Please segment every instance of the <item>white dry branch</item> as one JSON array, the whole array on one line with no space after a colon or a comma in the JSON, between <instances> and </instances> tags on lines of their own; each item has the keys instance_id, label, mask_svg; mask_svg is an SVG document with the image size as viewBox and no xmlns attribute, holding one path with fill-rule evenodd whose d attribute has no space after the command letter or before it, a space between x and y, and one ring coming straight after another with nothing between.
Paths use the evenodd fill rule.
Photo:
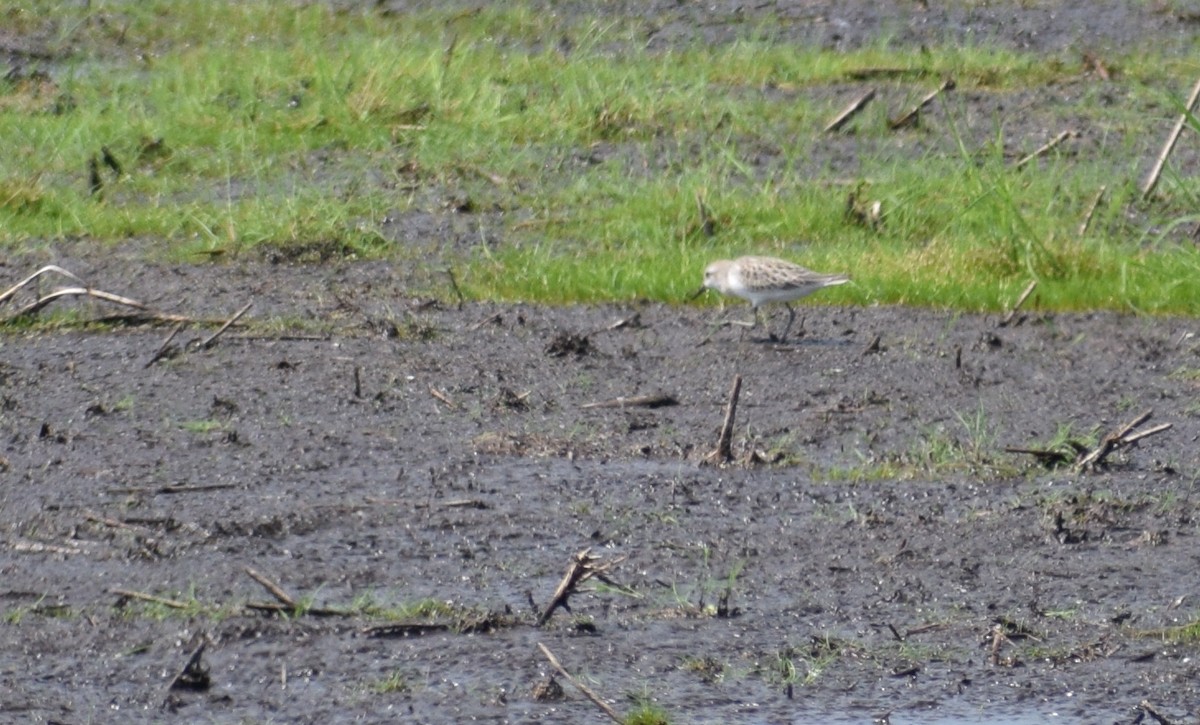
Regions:
<instances>
[{"instance_id":1,"label":"white dry branch","mask_svg":"<svg viewBox=\"0 0 1200 725\"><path fill-rule=\"evenodd\" d=\"M77 283L77 286L64 286L45 294L36 291L34 300L18 308L3 319L7 321L36 313L54 301L62 298L84 296L135 309L143 317L157 321L178 322L193 321L189 317L159 312L134 299L91 287L75 274L60 266L51 264L42 267L0 294L0 307L13 301L17 293L33 284L48 274L57 274Z\"/></svg>"}]
</instances>

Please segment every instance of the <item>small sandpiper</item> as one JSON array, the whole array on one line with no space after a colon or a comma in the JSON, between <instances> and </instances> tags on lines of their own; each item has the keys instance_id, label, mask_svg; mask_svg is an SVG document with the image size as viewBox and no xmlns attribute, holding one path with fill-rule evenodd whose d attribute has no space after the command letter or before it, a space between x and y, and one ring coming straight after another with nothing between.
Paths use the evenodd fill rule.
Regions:
<instances>
[{"instance_id":1,"label":"small sandpiper","mask_svg":"<svg viewBox=\"0 0 1200 725\"><path fill-rule=\"evenodd\" d=\"M822 288L843 284L850 281L848 276L840 274L824 274L815 272L788 261L776 258L756 256L745 256L730 260L718 260L709 264L705 270L703 286L691 297L695 297L709 289L714 289L724 294L736 296L749 301L755 317L751 323L734 321L729 322L753 329L759 322L759 306L768 302L783 302L789 314L788 323L778 341L784 341L794 321L794 311L788 303L806 296Z\"/></svg>"}]
</instances>

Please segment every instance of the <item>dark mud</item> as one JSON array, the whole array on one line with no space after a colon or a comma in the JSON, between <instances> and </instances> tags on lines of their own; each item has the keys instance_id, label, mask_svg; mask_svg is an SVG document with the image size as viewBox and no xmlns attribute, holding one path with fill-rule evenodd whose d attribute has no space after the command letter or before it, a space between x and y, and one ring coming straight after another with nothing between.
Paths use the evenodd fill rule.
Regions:
<instances>
[{"instance_id":1,"label":"dark mud","mask_svg":"<svg viewBox=\"0 0 1200 725\"><path fill-rule=\"evenodd\" d=\"M1188 620L1200 575L1194 565L1197 410L1195 321L1112 315L1035 315L1000 329L994 317L905 309L804 308L804 335L790 345L745 341L724 330L702 345L716 310L662 306L563 308L412 303L388 265L125 268L111 261L93 271L97 286L190 291L177 309L219 317L253 296L263 317L284 312L337 323L318 339L267 339L232 330L215 345L145 367L166 334L164 329L10 335L1 342L3 609L0 673L4 718L33 721L157 720L172 715L200 721L600 721L599 711L569 688L565 701L539 702L530 694L549 669L534 644L542 642L624 711L639 697L663 704L676 722L862 721L890 711L894 722L1060 716L1064 721L1132 722L1143 699L1178 717L1198 706L1193 647L1139 635ZM255 615L241 605L271 598L242 570L249 565L320 607L346 606L367 595L385 607L436 599L467 619L491 614L491 631L378 639L361 634L377 618ZM1099 473L1044 472L1002 448L1046 443L1061 426L1108 431L1150 407L1172 429L1118 455ZM614 578L637 594L580 593L541 630L532 625L572 555L587 546L603 557L627 556ZM703 469L696 464L714 443L733 374L745 379L733 450L782 462ZM210 690L166 695L198 634L209 636ZM220 612L164 615L110 593L114 587L197 601ZM652 409L582 408L614 397L662 392L680 404ZM397 692L378 692L394 676Z\"/></svg>"}]
</instances>

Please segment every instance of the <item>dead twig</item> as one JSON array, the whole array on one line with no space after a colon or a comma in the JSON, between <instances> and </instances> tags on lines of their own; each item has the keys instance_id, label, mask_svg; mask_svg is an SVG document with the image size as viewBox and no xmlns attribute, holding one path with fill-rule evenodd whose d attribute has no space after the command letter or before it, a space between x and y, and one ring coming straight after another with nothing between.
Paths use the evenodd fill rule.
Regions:
<instances>
[{"instance_id":1,"label":"dead twig","mask_svg":"<svg viewBox=\"0 0 1200 725\"><path fill-rule=\"evenodd\" d=\"M577 591L579 586L591 578L596 578L615 587L621 586L608 577L608 572L627 558L622 556L601 563L601 558L590 555L590 547L575 554L570 565L550 601L537 620L536 626L541 626L547 622L557 608L562 607L569 612L568 598Z\"/></svg>"},{"instance_id":2,"label":"dead twig","mask_svg":"<svg viewBox=\"0 0 1200 725\"><path fill-rule=\"evenodd\" d=\"M1104 462L1111 453L1123 447L1128 446L1141 439L1162 432L1171 428L1173 424L1165 423L1137 433L1132 432L1152 416L1153 410L1148 410L1135 418L1117 431L1104 437L1096 448L1080 458L1074 466L1077 473L1087 470L1093 470Z\"/></svg>"},{"instance_id":3,"label":"dead twig","mask_svg":"<svg viewBox=\"0 0 1200 725\"><path fill-rule=\"evenodd\" d=\"M545 645L539 642L537 646L553 667L567 680L602 710L613 720L618 723L624 723L623 718L607 703L596 693L580 681L572 676Z\"/></svg>"},{"instance_id":4,"label":"dead twig","mask_svg":"<svg viewBox=\"0 0 1200 725\"><path fill-rule=\"evenodd\" d=\"M245 573L265 588L280 603L261 603L249 602L245 605L247 609L276 613L284 613L294 615L303 614L313 616L340 617L347 617L354 616L354 612L348 610L317 607L306 607L298 603L284 590L275 582L251 567L244 567Z\"/></svg>"},{"instance_id":5,"label":"dead twig","mask_svg":"<svg viewBox=\"0 0 1200 725\"><path fill-rule=\"evenodd\" d=\"M322 617L355 617L356 613L350 610L316 607L305 607L298 605L290 606L282 603L266 602L247 602L244 606L251 610L269 613L287 614L291 616L304 615Z\"/></svg>"},{"instance_id":6,"label":"dead twig","mask_svg":"<svg viewBox=\"0 0 1200 725\"><path fill-rule=\"evenodd\" d=\"M39 278L43 275L50 273L56 273L67 277L79 283L86 286L82 279L65 269L56 265L46 265L23 279L0 295L0 304L4 304L10 298L18 291Z\"/></svg>"},{"instance_id":7,"label":"dead twig","mask_svg":"<svg viewBox=\"0 0 1200 725\"><path fill-rule=\"evenodd\" d=\"M1060 133L1052 139L1016 162L1014 169L1019 170L1035 159L1047 153L1067 139L1076 137L1080 134L1074 130L1067 130Z\"/></svg>"},{"instance_id":8,"label":"dead twig","mask_svg":"<svg viewBox=\"0 0 1200 725\"><path fill-rule=\"evenodd\" d=\"M184 327L186 323L181 321L177 323L166 338L161 344L152 357L147 361L143 367L144 369L150 367L160 360L169 355L171 350L170 343Z\"/></svg>"},{"instance_id":9,"label":"dead twig","mask_svg":"<svg viewBox=\"0 0 1200 725\"><path fill-rule=\"evenodd\" d=\"M876 96L876 89L872 88L853 101L828 123L822 132L829 133L840 130L843 126L863 109Z\"/></svg>"},{"instance_id":10,"label":"dead twig","mask_svg":"<svg viewBox=\"0 0 1200 725\"><path fill-rule=\"evenodd\" d=\"M176 609L188 609L190 605L188 603L131 590L116 588L111 588L109 593L125 598L132 599L136 599L158 604Z\"/></svg>"},{"instance_id":11,"label":"dead twig","mask_svg":"<svg viewBox=\"0 0 1200 725\"><path fill-rule=\"evenodd\" d=\"M209 349L221 335L250 309L253 304L253 301L247 303L236 313L230 318L215 332L199 344L200 349Z\"/></svg>"},{"instance_id":12,"label":"dead twig","mask_svg":"<svg viewBox=\"0 0 1200 725\"><path fill-rule=\"evenodd\" d=\"M11 315L10 319L17 318L35 313L50 303L60 298L70 296L87 296L145 311L148 309L145 305L133 299L117 295L100 290L81 287L70 287L68 288L61 288L45 295L21 308Z\"/></svg>"},{"instance_id":13,"label":"dead twig","mask_svg":"<svg viewBox=\"0 0 1200 725\"><path fill-rule=\"evenodd\" d=\"M1150 173L1143 184L1141 191L1142 199L1147 199L1155 189L1167 161L1184 128L1188 118L1200 98L1200 80L1198 80L1191 91L1184 110L1177 119L1160 152Z\"/></svg>"},{"instance_id":14,"label":"dead twig","mask_svg":"<svg viewBox=\"0 0 1200 725\"><path fill-rule=\"evenodd\" d=\"M876 334L860 354L862 356L879 353L883 351L883 348L881 344L881 334Z\"/></svg>"},{"instance_id":15,"label":"dead twig","mask_svg":"<svg viewBox=\"0 0 1200 725\"><path fill-rule=\"evenodd\" d=\"M1140 709L1156 721L1160 725L1174 725L1174 722L1162 714L1147 700L1143 700L1139 705Z\"/></svg>"},{"instance_id":16,"label":"dead twig","mask_svg":"<svg viewBox=\"0 0 1200 725\"><path fill-rule=\"evenodd\" d=\"M628 317L620 319L603 328L604 331L612 331L625 328L638 329L645 327L641 320L640 312L637 312Z\"/></svg>"},{"instance_id":17,"label":"dead twig","mask_svg":"<svg viewBox=\"0 0 1200 725\"><path fill-rule=\"evenodd\" d=\"M438 390L434 387L430 385L429 390L431 396L445 404L448 408L453 409L457 407L453 401L448 396L448 395Z\"/></svg>"},{"instance_id":18,"label":"dead twig","mask_svg":"<svg viewBox=\"0 0 1200 725\"><path fill-rule=\"evenodd\" d=\"M136 526L111 518L101 516L92 512L87 512L84 516L84 520L90 522L104 525L113 528L131 530L136 530L143 527Z\"/></svg>"},{"instance_id":19,"label":"dead twig","mask_svg":"<svg viewBox=\"0 0 1200 725\"><path fill-rule=\"evenodd\" d=\"M36 299L10 315L8 319L14 319L37 312L55 300L70 296L86 296L117 304L135 308L155 320L168 321L184 321L190 319L182 316L170 315L151 310L144 304L136 300L90 287L80 277L57 265L46 265L25 278L0 295L0 305L10 301L16 293L46 274L53 273L67 277L82 286L64 287L44 295L38 294Z\"/></svg>"},{"instance_id":20,"label":"dead twig","mask_svg":"<svg viewBox=\"0 0 1200 725\"><path fill-rule=\"evenodd\" d=\"M415 637L429 634L447 632L453 629L452 625L448 623L391 623L389 624L377 625L361 629L360 633L369 637Z\"/></svg>"},{"instance_id":21,"label":"dead twig","mask_svg":"<svg viewBox=\"0 0 1200 725\"><path fill-rule=\"evenodd\" d=\"M1049 449L1039 449L1016 447L1005 447L1003 450L1008 453L1027 455L1033 456L1041 465L1047 468L1055 468L1061 465L1065 465L1075 459L1077 455L1072 455L1065 450Z\"/></svg>"},{"instance_id":22,"label":"dead twig","mask_svg":"<svg viewBox=\"0 0 1200 725\"><path fill-rule=\"evenodd\" d=\"M261 585L278 600L289 608L295 608L296 604L292 597L277 584L251 567L248 566L244 568L245 573Z\"/></svg>"},{"instance_id":23,"label":"dead twig","mask_svg":"<svg viewBox=\"0 0 1200 725\"><path fill-rule=\"evenodd\" d=\"M956 85L954 79L947 79L943 84L920 100L915 107L903 115L889 122L888 126L890 130L896 130L911 125L916 122L921 111L942 93L954 89Z\"/></svg>"},{"instance_id":24,"label":"dead twig","mask_svg":"<svg viewBox=\"0 0 1200 725\"><path fill-rule=\"evenodd\" d=\"M582 409L611 408L638 407L655 408L678 405L679 401L673 396L662 392L658 393L624 397L618 397L614 399L584 404L579 407Z\"/></svg>"},{"instance_id":25,"label":"dead twig","mask_svg":"<svg viewBox=\"0 0 1200 725\"><path fill-rule=\"evenodd\" d=\"M153 495L203 492L235 488L234 484L201 484L197 485L175 484L165 486L144 488L134 487L125 487L106 489L109 494L149 494Z\"/></svg>"},{"instance_id":26,"label":"dead twig","mask_svg":"<svg viewBox=\"0 0 1200 725\"><path fill-rule=\"evenodd\" d=\"M1095 212L1106 194L1107 186L1102 185L1092 200L1078 228L1077 235L1081 238L1085 236L1089 228Z\"/></svg>"},{"instance_id":27,"label":"dead twig","mask_svg":"<svg viewBox=\"0 0 1200 725\"><path fill-rule=\"evenodd\" d=\"M476 332L485 325L493 323L499 324L502 320L502 313L498 312L474 324L468 328L468 332Z\"/></svg>"},{"instance_id":28,"label":"dead twig","mask_svg":"<svg viewBox=\"0 0 1200 725\"><path fill-rule=\"evenodd\" d=\"M202 635L199 645L193 650L184 666L172 680L167 691L180 689L207 690L211 684L208 668L202 664L201 659L207 645L207 637ZM164 706L168 703L164 701Z\"/></svg>"},{"instance_id":29,"label":"dead twig","mask_svg":"<svg viewBox=\"0 0 1200 725\"><path fill-rule=\"evenodd\" d=\"M716 448L705 457L704 461L709 463L724 464L733 460L732 447L732 431L736 415L736 410L740 393L742 378L740 374L735 374L725 410L724 419Z\"/></svg>"},{"instance_id":30,"label":"dead twig","mask_svg":"<svg viewBox=\"0 0 1200 725\"><path fill-rule=\"evenodd\" d=\"M1015 303L997 325L999 327L1005 327L1010 324L1018 311L1035 289L1037 285L1037 279L1030 281Z\"/></svg>"}]
</instances>

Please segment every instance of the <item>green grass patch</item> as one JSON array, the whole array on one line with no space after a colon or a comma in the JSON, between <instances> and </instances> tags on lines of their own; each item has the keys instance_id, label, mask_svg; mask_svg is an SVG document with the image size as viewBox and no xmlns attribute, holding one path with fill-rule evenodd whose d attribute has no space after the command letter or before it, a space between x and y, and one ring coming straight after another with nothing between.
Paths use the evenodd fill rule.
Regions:
<instances>
[{"instance_id":1,"label":"green grass patch","mask_svg":"<svg viewBox=\"0 0 1200 725\"><path fill-rule=\"evenodd\" d=\"M412 691L412 684L402 671L396 670L385 677L370 683L369 689L372 693L381 695L386 694L403 694Z\"/></svg>"},{"instance_id":2,"label":"green grass patch","mask_svg":"<svg viewBox=\"0 0 1200 725\"><path fill-rule=\"evenodd\" d=\"M1140 637L1159 639L1165 642L1180 644L1195 644L1200 642L1200 619L1195 619L1182 625L1158 629L1144 630L1137 633Z\"/></svg>"},{"instance_id":3,"label":"green grass patch","mask_svg":"<svg viewBox=\"0 0 1200 725\"><path fill-rule=\"evenodd\" d=\"M208 419L200 420L185 421L179 424L179 427L188 432L196 434L205 434L224 429L224 423L220 421Z\"/></svg>"},{"instance_id":4,"label":"green grass patch","mask_svg":"<svg viewBox=\"0 0 1200 725\"><path fill-rule=\"evenodd\" d=\"M1200 192L1193 181L1168 174L1162 200L1142 205L1133 186L1147 154L1145 139L1157 137L1195 70L1188 58L1147 53L1105 59L1120 74L1102 90L1084 82L1080 59L1068 53L1044 56L946 40L919 51L882 39L870 47L835 53L774 40L771 27L749 27L738 42L647 49L642 20L539 12L518 2L468 11L426 10L394 14L252 0L189 4L112 0L82 4L28 2L7 14L13 30L44 39L51 61L0 80L0 136L9 142L0 163L0 248L17 249L70 238L105 244L150 237L155 253L180 262L249 251L300 263L371 257L456 266L466 295L477 298L563 302L645 299L682 300L712 258L750 253L782 255L823 271L849 272L855 281L816 298L828 304L900 303L986 310L1009 306L1031 278L1040 283L1030 307L1200 313L1200 251L1177 240ZM1053 154L1018 171L1011 157L1046 140L1005 137L1015 110L975 119L964 96L989 97L1023 109L1027 91L1077 85L1085 101L1050 112L1045 123L1097 127L1099 149ZM473 250L446 251L438 238L402 245L386 222L413 214L449 219L479 238ZM820 128L845 102L861 72L890 71L852 136L821 134ZM888 132L885 120L949 76L959 84L921 130ZM883 212L875 228L845 212L853 189ZM1086 236L1077 227L1101 184L1110 188Z\"/></svg>"}]
</instances>

